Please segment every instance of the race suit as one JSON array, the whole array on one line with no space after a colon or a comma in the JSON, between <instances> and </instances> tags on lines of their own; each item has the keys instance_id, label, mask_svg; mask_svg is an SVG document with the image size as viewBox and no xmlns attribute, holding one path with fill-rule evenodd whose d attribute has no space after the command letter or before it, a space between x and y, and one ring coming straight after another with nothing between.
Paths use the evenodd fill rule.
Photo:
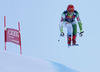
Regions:
<instances>
[{"instance_id":1,"label":"race suit","mask_svg":"<svg viewBox=\"0 0 100 72\"><path fill-rule=\"evenodd\" d=\"M75 20L76 17L79 27L81 33L82 31L82 25L81 21L79 17L79 13L75 10L74 11L71 15L69 14L67 10L63 12L61 17L61 21L59 25L60 29L60 32L63 32L63 27L66 27L67 29L67 37L75 36L76 39L77 31L77 24ZM73 42L73 43L77 43L75 42L77 41ZM74 38L74 40L75 40L75 39Z\"/></svg>"},{"instance_id":2,"label":"race suit","mask_svg":"<svg viewBox=\"0 0 100 72\"><path fill-rule=\"evenodd\" d=\"M79 17L79 14L75 9L72 15L69 14L67 10L63 12L61 17L61 21L59 27L60 25L60 32L63 32L63 26L66 27L67 27L67 35L73 35L71 34L76 35L77 33L77 25L75 19L76 17L80 30L81 33L82 29L82 25L81 21Z\"/></svg>"}]
</instances>

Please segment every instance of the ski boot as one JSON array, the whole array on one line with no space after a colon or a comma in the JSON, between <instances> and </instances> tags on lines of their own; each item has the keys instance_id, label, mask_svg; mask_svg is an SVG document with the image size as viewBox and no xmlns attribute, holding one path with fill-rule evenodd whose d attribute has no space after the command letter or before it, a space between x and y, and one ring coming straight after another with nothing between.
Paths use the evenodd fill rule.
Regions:
<instances>
[{"instance_id":1,"label":"ski boot","mask_svg":"<svg viewBox=\"0 0 100 72\"><path fill-rule=\"evenodd\" d=\"M72 46L70 45L72 44L68 44L68 47Z\"/></svg>"},{"instance_id":2,"label":"ski boot","mask_svg":"<svg viewBox=\"0 0 100 72\"><path fill-rule=\"evenodd\" d=\"M76 35L73 35L72 42L73 44L71 45L75 46L79 46L80 45L76 44Z\"/></svg>"},{"instance_id":3,"label":"ski boot","mask_svg":"<svg viewBox=\"0 0 100 72\"><path fill-rule=\"evenodd\" d=\"M67 36L68 42L67 40L68 46L68 47L71 46L71 35L69 35Z\"/></svg>"}]
</instances>

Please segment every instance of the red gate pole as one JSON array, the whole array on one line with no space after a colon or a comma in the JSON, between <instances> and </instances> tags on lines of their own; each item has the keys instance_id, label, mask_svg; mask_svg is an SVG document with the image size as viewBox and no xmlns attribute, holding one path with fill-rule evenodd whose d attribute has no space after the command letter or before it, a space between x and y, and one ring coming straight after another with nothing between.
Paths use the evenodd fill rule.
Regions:
<instances>
[{"instance_id":1,"label":"red gate pole","mask_svg":"<svg viewBox=\"0 0 100 72\"><path fill-rule=\"evenodd\" d=\"M18 22L19 33L19 37L20 49L20 54L22 54L22 52L21 41L20 30L20 22Z\"/></svg>"},{"instance_id":2,"label":"red gate pole","mask_svg":"<svg viewBox=\"0 0 100 72\"><path fill-rule=\"evenodd\" d=\"M6 49L6 16L4 16L4 34L5 38L4 36L5 40L5 51Z\"/></svg>"}]
</instances>

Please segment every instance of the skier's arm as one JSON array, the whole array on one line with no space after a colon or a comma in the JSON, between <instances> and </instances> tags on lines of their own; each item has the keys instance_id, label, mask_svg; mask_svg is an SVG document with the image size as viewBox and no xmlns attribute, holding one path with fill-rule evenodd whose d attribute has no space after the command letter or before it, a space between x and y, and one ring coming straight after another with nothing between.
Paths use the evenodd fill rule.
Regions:
<instances>
[{"instance_id":1,"label":"skier's arm","mask_svg":"<svg viewBox=\"0 0 100 72\"><path fill-rule=\"evenodd\" d=\"M64 37L63 26L63 22L60 22L59 26L60 30L60 36Z\"/></svg>"},{"instance_id":2,"label":"skier's arm","mask_svg":"<svg viewBox=\"0 0 100 72\"><path fill-rule=\"evenodd\" d=\"M63 32L63 24L65 16L64 13L62 13L61 20L59 24L59 28L61 33Z\"/></svg>"},{"instance_id":3,"label":"skier's arm","mask_svg":"<svg viewBox=\"0 0 100 72\"><path fill-rule=\"evenodd\" d=\"M77 13L77 19L80 30L81 33L82 31L82 25L79 15L78 11Z\"/></svg>"},{"instance_id":4,"label":"skier's arm","mask_svg":"<svg viewBox=\"0 0 100 72\"><path fill-rule=\"evenodd\" d=\"M63 32L63 22L60 22L59 26L60 30L60 32Z\"/></svg>"}]
</instances>

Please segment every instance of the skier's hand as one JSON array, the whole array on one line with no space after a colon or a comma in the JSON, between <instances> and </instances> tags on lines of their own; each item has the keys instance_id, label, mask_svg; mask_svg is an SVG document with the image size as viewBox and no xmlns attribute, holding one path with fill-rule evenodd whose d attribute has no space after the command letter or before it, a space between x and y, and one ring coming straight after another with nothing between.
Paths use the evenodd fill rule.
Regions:
<instances>
[{"instance_id":1,"label":"skier's hand","mask_svg":"<svg viewBox=\"0 0 100 72\"><path fill-rule=\"evenodd\" d=\"M80 37L82 37L84 32L85 31L81 31L80 33Z\"/></svg>"},{"instance_id":2,"label":"skier's hand","mask_svg":"<svg viewBox=\"0 0 100 72\"><path fill-rule=\"evenodd\" d=\"M60 36L64 37L64 32L62 32L61 31Z\"/></svg>"}]
</instances>

